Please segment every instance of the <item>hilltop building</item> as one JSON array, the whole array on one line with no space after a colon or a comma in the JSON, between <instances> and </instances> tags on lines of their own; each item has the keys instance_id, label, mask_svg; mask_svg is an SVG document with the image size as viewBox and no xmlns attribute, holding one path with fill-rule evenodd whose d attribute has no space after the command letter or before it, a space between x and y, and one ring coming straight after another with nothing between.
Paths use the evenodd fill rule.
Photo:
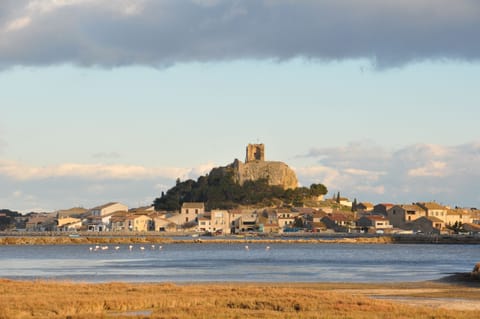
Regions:
<instances>
[{"instance_id":1,"label":"hilltop building","mask_svg":"<svg viewBox=\"0 0 480 319\"><path fill-rule=\"evenodd\" d=\"M278 161L265 161L265 144L249 144L246 149L246 161L244 163L237 159L231 164L224 169L229 170L233 170L233 176L235 181L241 185L242 185L247 181L256 181L262 179L266 179L269 185L281 186L284 189L295 189L298 185L298 180L294 171L285 163Z\"/></svg>"}]
</instances>

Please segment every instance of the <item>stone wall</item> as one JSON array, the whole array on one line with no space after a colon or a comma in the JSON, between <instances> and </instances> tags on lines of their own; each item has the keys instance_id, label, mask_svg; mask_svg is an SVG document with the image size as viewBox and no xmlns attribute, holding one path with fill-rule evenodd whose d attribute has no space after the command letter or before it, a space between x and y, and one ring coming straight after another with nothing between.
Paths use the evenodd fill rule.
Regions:
<instances>
[{"instance_id":1,"label":"stone wall","mask_svg":"<svg viewBox=\"0 0 480 319\"><path fill-rule=\"evenodd\" d=\"M241 185L246 181L253 181L261 179L267 179L269 185L273 185L280 186L284 189L293 189L298 187L298 181L295 172L286 164L282 162L270 161L256 161L244 163L236 159L232 165L234 174L235 181Z\"/></svg>"},{"instance_id":2,"label":"stone wall","mask_svg":"<svg viewBox=\"0 0 480 319\"><path fill-rule=\"evenodd\" d=\"M255 161L265 161L265 148L264 144L250 144L247 146L246 153L246 158L245 162L247 163Z\"/></svg>"}]
</instances>

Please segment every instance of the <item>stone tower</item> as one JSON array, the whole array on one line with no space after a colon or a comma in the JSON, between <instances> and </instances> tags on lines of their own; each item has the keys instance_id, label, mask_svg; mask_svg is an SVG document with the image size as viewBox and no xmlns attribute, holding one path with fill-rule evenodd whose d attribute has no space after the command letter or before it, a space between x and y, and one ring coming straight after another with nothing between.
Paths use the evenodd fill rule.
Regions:
<instances>
[{"instance_id":1,"label":"stone tower","mask_svg":"<svg viewBox=\"0 0 480 319\"><path fill-rule=\"evenodd\" d=\"M265 148L264 144L250 144L247 146L246 153L246 158L245 163L251 162L254 161L265 161Z\"/></svg>"}]
</instances>

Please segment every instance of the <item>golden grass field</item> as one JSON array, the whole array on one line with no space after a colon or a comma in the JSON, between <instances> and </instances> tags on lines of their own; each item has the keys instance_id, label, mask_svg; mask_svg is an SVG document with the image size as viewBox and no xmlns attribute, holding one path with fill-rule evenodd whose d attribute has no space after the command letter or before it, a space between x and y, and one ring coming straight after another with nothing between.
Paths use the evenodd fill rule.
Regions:
<instances>
[{"instance_id":1,"label":"golden grass field","mask_svg":"<svg viewBox=\"0 0 480 319\"><path fill-rule=\"evenodd\" d=\"M382 318L423 318L427 319L458 318L477 318L480 311L480 287L428 282L396 284L338 284L316 283L309 284L267 283L226 283L178 284L160 283L149 284L139 283L83 283L36 281L16 281L0 279L0 318L72 318L202 318L208 319L223 318L335 318L369 319Z\"/></svg>"}]
</instances>

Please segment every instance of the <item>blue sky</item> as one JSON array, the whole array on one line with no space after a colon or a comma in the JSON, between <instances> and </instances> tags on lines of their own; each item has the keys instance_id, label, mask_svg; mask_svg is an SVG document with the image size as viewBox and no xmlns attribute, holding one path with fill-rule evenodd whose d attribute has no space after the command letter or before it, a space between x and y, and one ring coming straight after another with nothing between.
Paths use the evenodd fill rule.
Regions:
<instances>
[{"instance_id":1,"label":"blue sky","mask_svg":"<svg viewBox=\"0 0 480 319\"><path fill-rule=\"evenodd\" d=\"M91 207L110 201L121 201L132 207L151 203L156 196L173 185L176 178L196 178L213 167L229 164L235 158L244 159L245 144L258 141L266 144L267 159L284 161L294 168L302 185L321 182L331 190L362 201L404 203L431 200L450 205L480 206L478 186L480 155L479 112L480 47L472 37L471 29L480 26L480 3L464 0L458 1L453 10L446 0L443 9L435 5L436 1L392 1L389 6L370 0L351 3L347 1L236 1L232 0L138 1L118 0L115 6L104 0L8 0L0 4L0 207L23 211L60 209L75 206ZM345 19L341 25L333 17Z\"/></svg>"}]
</instances>

